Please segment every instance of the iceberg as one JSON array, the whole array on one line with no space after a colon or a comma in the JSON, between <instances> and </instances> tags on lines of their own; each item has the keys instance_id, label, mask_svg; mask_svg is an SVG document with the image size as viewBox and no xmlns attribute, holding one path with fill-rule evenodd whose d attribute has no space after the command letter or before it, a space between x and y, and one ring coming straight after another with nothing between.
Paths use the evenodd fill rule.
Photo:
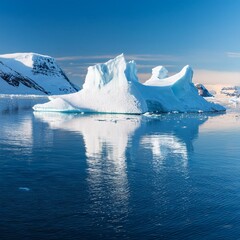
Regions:
<instances>
[{"instance_id":1,"label":"iceberg","mask_svg":"<svg viewBox=\"0 0 240 240\"><path fill-rule=\"evenodd\" d=\"M173 112L201 112L206 111L210 112L223 111L226 109L220 105L209 102L199 95L197 90L192 82L193 71L190 66L185 66L180 72L173 76L168 77L168 71L162 66L155 67L152 72L152 77L143 84L138 81L136 64L134 61L126 62L123 53L115 58L108 61L108 62L89 67L83 87L79 92L65 95L51 96L50 101L44 104L38 104L33 107L34 111L57 112L74 112L97 113L113 113L136 114L142 114L148 112L162 113Z\"/></svg>"}]
</instances>

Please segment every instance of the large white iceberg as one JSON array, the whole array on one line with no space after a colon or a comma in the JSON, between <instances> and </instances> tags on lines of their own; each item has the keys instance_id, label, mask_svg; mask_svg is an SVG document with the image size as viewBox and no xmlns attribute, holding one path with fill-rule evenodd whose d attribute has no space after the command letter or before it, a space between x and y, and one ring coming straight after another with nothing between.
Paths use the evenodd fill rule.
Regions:
<instances>
[{"instance_id":1,"label":"large white iceberg","mask_svg":"<svg viewBox=\"0 0 240 240\"><path fill-rule=\"evenodd\" d=\"M209 102L199 95L197 90L192 83L193 70L188 66L184 67L181 72L168 78L168 72L164 67L160 66L153 69L153 74L151 78L143 84L138 81L136 65L134 61L126 62L123 54L105 63L89 67L83 89L76 93L61 96L51 97L49 103L35 105L33 109L37 111L75 112L90 112L113 113L117 113L140 114L148 112L188 112L211 111L223 111L226 109L220 105Z\"/></svg>"}]
</instances>

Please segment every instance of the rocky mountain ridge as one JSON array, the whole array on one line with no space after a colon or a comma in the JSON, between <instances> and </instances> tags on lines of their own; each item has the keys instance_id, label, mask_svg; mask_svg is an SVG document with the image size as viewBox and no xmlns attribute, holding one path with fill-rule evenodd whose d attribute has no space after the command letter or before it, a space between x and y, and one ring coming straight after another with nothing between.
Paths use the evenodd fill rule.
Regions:
<instances>
[{"instance_id":1,"label":"rocky mountain ridge","mask_svg":"<svg viewBox=\"0 0 240 240\"><path fill-rule=\"evenodd\" d=\"M76 92L80 89L71 82L63 71L57 64L54 58L34 53L19 53L13 54L0 55L0 94L32 94L43 95L41 94L54 95L72 93Z\"/></svg>"}]
</instances>

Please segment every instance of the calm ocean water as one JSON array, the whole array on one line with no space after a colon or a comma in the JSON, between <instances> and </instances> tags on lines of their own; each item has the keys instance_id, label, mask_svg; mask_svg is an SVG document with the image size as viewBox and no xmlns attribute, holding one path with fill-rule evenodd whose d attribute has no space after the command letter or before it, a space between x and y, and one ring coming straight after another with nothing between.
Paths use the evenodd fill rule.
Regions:
<instances>
[{"instance_id":1,"label":"calm ocean water","mask_svg":"<svg viewBox=\"0 0 240 240\"><path fill-rule=\"evenodd\" d=\"M36 113L26 110L16 112L0 114L0 239L42 239L182 239L240 239L240 146L239 142L240 128L240 114L236 112L216 115L210 114L178 114L155 116L110 115L87 115Z\"/></svg>"}]
</instances>

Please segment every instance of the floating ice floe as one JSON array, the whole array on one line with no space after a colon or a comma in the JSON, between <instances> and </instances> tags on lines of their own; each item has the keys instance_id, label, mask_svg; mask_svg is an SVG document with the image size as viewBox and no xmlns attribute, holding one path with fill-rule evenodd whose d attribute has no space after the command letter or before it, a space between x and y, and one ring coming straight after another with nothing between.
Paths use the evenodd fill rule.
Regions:
<instances>
[{"instance_id":1,"label":"floating ice floe","mask_svg":"<svg viewBox=\"0 0 240 240\"><path fill-rule=\"evenodd\" d=\"M24 192L30 191L30 188L26 187L19 187L18 189L21 191L26 191Z\"/></svg>"},{"instance_id":2,"label":"floating ice floe","mask_svg":"<svg viewBox=\"0 0 240 240\"><path fill-rule=\"evenodd\" d=\"M83 89L76 93L65 95L49 97L50 101L44 104L38 104L33 107L34 111L59 112L114 113L141 114L148 112L162 113L171 112L209 112L223 111L226 109L220 105L209 102L199 95L197 90L192 82L193 71L190 66L185 66L180 72L173 76L168 77L168 72L164 67L160 66L153 69L151 78L143 84L138 81L136 65L134 61L126 62L123 54L105 63L89 66Z\"/></svg>"}]
</instances>

